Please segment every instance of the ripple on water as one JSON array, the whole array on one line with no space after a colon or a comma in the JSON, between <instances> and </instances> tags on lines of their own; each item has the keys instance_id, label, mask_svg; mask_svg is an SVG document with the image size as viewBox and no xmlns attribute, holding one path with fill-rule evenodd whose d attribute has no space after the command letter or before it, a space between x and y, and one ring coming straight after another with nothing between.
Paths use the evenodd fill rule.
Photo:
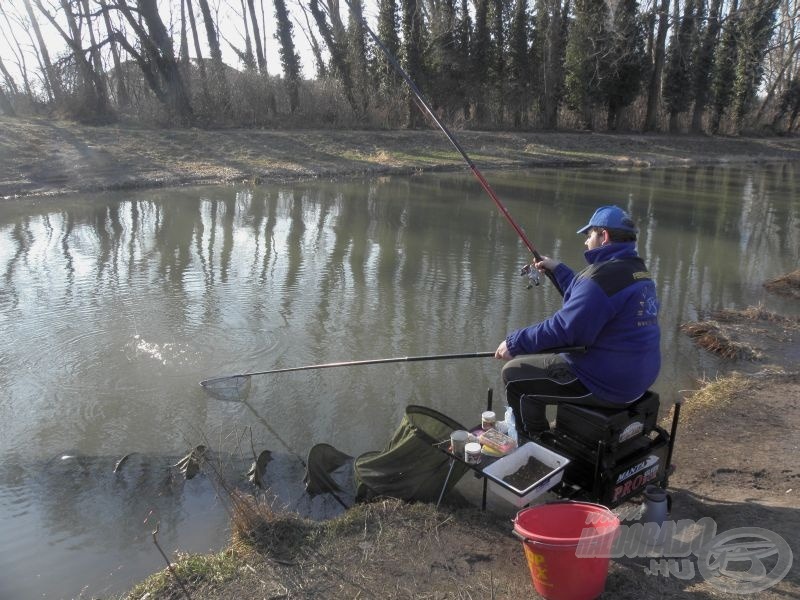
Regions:
<instances>
[{"instance_id":1,"label":"ripple on water","mask_svg":"<svg viewBox=\"0 0 800 600\"><path fill-rule=\"evenodd\" d=\"M195 339L198 348L202 353L202 360L196 366L201 369L203 377L232 372L242 372L254 369L271 368L271 357L276 355L281 343L282 337L278 331L264 331L248 328L233 329L229 328L210 328L200 332Z\"/></svg>"}]
</instances>

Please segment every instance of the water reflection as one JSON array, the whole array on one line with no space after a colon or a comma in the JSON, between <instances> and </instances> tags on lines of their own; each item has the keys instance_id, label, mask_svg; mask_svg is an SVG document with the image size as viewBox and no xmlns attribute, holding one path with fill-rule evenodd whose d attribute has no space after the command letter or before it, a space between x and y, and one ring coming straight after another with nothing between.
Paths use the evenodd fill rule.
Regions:
<instances>
[{"instance_id":1,"label":"water reflection","mask_svg":"<svg viewBox=\"0 0 800 600\"><path fill-rule=\"evenodd\" d=\"M468 173L351 182L168 190L6 203L0 214L0 452L0 518L14 523L14 555L25 560L0 559L0 573L16 572L15 581L32 581L23 591L0 578L0 597L75 594L87 583L123 587L122 576L108 578L122 562L132 578L160 566L142 524L153 509L162 517L164 538L183 548L219 546L226 537L226 518L211 489L191 484L163 491L159 468L143 467L121 483L104 468L54 474L49 459L67 452L96 467L133 451L155 464L201 442L239 457L241 428L251 425L254 446L303 456L313 443L328 442L353 455L383 446L410 402L432 406L463 422L474 422L489 387L499 387L499 364L492 360L419 363L308 372L254 379L248 402L272 427L263 427L243 403L219 403L205 396L196 382L211 376L352 359L492 350L509 330L545 317L561 303L550 283L526 292L517 271L528 259L524 246ZM598 205L615 202L630 210L642 225L639 246L659 286L663 309L663 370L656 387L668 401L703 375L713 376L718 365L677 332L678 325L709 309L757 304L789 314L797 309L763 292L762 281L795 269L800 261L800 207L797 198L797 165L785 164L754 169L709 167L621 172L565 170L490 174L493 187L540 251L580 267L584 241L574 233ZM72 564L76 546L93 559L73 573L53 566ZM201 532L186 526L199 513L212 524ZM52 586L36 576L52 569L59 575Z\"/></svg>"}]
</instances>

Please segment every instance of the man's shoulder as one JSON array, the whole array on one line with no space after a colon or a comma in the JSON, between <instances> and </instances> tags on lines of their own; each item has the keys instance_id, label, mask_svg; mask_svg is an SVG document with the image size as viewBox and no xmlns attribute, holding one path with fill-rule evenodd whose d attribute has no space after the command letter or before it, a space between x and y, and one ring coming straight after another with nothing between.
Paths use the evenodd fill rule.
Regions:
<instances>
[{"instance_id":1,"label":"man's shoulder","mask_svg":"<svg viewBox=\"0 0 800 600\"><path fill-rule=\"evenodd\" d=\"M610 297L634 283L653 280L643 260L637 256L629 257L615 258L610 260L596 263L588 267L580 273L579 278L592 281L596 284Z\"/></svg>"}]
</instances>

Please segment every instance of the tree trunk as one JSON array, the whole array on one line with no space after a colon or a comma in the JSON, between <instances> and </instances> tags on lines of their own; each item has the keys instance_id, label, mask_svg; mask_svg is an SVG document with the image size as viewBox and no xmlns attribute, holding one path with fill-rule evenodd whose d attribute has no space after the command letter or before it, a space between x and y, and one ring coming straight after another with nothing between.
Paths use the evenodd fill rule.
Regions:
<instances>
[{"instance_id":1,"label":"tree trunk","mask_svg":"<svg viewBox=\"0 0 800 600\"><path fill-rule=\"evenodd\" d=\"M243 26L245 38L245 50L244 54L245 58L244 62L247 69L257 69L257 63L253 53L253 46L250 34L250 29L248 26L248 10L244 0L241 0L242 15L243 21Z\"/></svg>"},{"instance_id":2,"label":"tree trunk","mask_svg":"<svg viewBox=\"0 0 800 600\"><path fill-rule=\"evenodd\" d=\"M256 56L259 72L263 74L267 74L267 68L265 56L261 41L259 25L255 8L254 0L247 0L248 8L250 13L256 52Z\"/></svg>"},{"instance_id":3,"label":"tree trunk","mask_svg":"<svg viewBox=\"0 0 800 600\"><path fill-rule=\"evenodd\" d=\"M344 93L350 106L355 114L359 115L360 108L353 91L352 80L345 52L346 44L344 28L338 14L338 2L331 0L331 5L327 6L325 12L321 9L318 0L310 0L309 8L315 20L321 36L329 51L331 63L336 75L341 81ZM331 19L330 25L325 17L326 12ZM335 11L331 11L331 7L335 7Z\"/></svg>"},{"instance_id":4,"label":"tree trunk","mask_svg":"<svg viewBox=\"0 0 800 600\"><path fill-rule=\"evenodd\" d=\"M405 56L407 73L413 82L419 82L422 68L421 46L423 25L421 15L422 9L421 0L402 0L402 27L404 35L403 46ZM424 120L417 106L416 96L412 93L407 94L407 118L408 128L414 129L420 127L424 124Z\"/></svg>"},{"instance_id":5,"label":"tree trunk","mask_svg":"<svg viewBox=\"0 0 800 600\"><path fill-rule=\"evenodd\" d=\"M86 53L82 46L81 31L69 0L61 0L61 5L67 20L71 35L66 37L65 32L59 31L72 50L81 75L85 98L89 102L83 106L82 113L91 118L108 113L109 109L106 89L102 78L86 57ZM94 45L94 34L90 27L90 37L92 45ZM36 0L41 9L40 0ZM99 53L96 54L99 62Z\"/></svg>"},{"instance_id":6,"label":"tree trunk","mask_svg":"<svg viewBox=\"0 0 800 600\"><path fill-rule=\"evenodd\" d=\"M46 86L51 97L57 105L61 103L63 97L63 93L60 80L52 64L47 48L31 5L30 0L23 0L33 30L39 46L39 52L42 58L43 63Z\"/></svg>"},{"instance_id":7,"label":"tree trunk","mask_svg":"<svg viewBox=\"0 0 800 600\"><path fill-rule=\"evenodd\" d=\"M708 22L695 65L695 100L690 129L692 133L703 133L702 121L708 100L714 50L720 26L719 15L722 0L712 0L708 18Z\"/></svg>"},{"instance_id":8,"label":"tree trunk","mask_svg":"<svg viewBox=\"0 0 800 600\"><path fill-rule=\"evenodd\" d=\"M108 91L106 77L102 62L101 54L98 46L90 13L88 0L82 0L83 13L88 31L91 46L90 55L92 57L93 77L97 90L99 96L107 107L108 103Z\"/></svg>"},{"instance_id":9,"label":"tree trunk","mask_svg":"<svg viewBox=\"0 0 800 600\"><path fill-rule=\"evenodd\" d=\"M505 48L506 42L504 33L503 0L493 0L492 6L493 10L492 17L492 34L491 36L493 45L492 58L492 69L495 80L494 82L495 88L494 92L495 102L495 126L503 127L505 111L505 98L506 94L505 89L506 70L505 66Z\"/></svg>"},{"instance_id":10,"label":"tree trunk","mask_svg":"<svg viewBox=\"0 0 800 600\"><path fill-rule=\"evenodd\" d=\"M315 35L314 35L305 5L301 5L306 26L304 29L301 24L301 28L305 33L313 54L318 79L325 79L327 76L327 68L322 55L322 51Z\"/></svg>"},{"instance_id":11,"label":"tree trunk","mask_svg":"<svg viewBox=\"0 0 800 600\"><path fill-rule=\"evenodd\" d=\"M41 0L35 0L36 4L40 11L50 22L53 27L61 36L72 52L78 68L83 97L77 111L81 116L94 119L98 116L108 114L109 110L108 98L101 78L94 70L92 66L86 58L86 53L82 45L81 34L76 17L72 10L72 6L68 0L59 0L68 25L69 33L64 31L54 17L44 7Z\"/></svg>"},{"instance_id":12,"label":"tree trunk","mask_svg":"<svg viewBox=\"0 0 800 600\"><path fill-rule=\"evenodd\" d=\"M299 88L300 68L299 59L296 53L292 37L292 26L287 8L284 0L274 0L275 12L277 23L277 35L280 46L280 53L285 82L289 96L290 112L294 113L299 105Z\"/></svg>"},{"instance_id":13,"label":"tree trunk","mask_svg":"<svg viewBox=\"0 0 800 600\"><path fill-rule=\"evenodd\" d=\"M550 20L545 47L544 68L544 84L542 110L542 124L545 129L555 130L558 126L558 111L561 98L561 93L564 74L563 69L563 55L565 47L566 26L570 7L570 1L566 0L562 6L559 0L551 0L550 4L551 8Z\"/></svg>"},{"instance_id":14,"label":"tree trunk","mask_svg":"<svg viewBox=\"0 0 800 600\"><path fill-rule=\"evenodd\" d=\"M13 78L5 66L0 56L0 73L2 73L5 82L11 92L11 93L15 95L19 93L18 89L15 82Z\"/></svg>"},{"instance_id":15,"label":"tree trunk","mask_svg":"<svg viewBox=\"0 0 800 600\"><path fill-rule=\"evenodd\" d=\"M110 47L115 68L116 76L116 85L117 105L122 108L129 106L130 100L126 83L126 74L123 72L118 45L112 34L113 29L106 0L99 0L103 15L105 24L110 40Z\"/></svg>"},{"instance_id":16,"label":"tree trunk","mask_svg":"<svg viewBox=\"0 0 800 600\"><path fill-rule=\"evenodd\" d=\"M12 117L16 117L16 114L10 101L3 88L0 86L0 110L7 116Z\"/></svg>"},{"instance_id":17,"label":"tree trunk","mask_svg":"<svg viewBox=\"0 0 800 600\"><path fill-rule=\"evenodd\" d=\"M661 92L661 82L666 56L666 42L669 25L669 12L670 0L661 0L658 12L658 26L656 38L653 65L647 93L647 107L643 131L656 131L658 127L658 116Z\"/></svg>"},{"instance_id":18,"label":"tree trunk","mask_svg":"<svg viewBox=\"0 0 800 600\"><path fill-rule=\"evenodd\" d=\"M678 117L679 113L677 112L669 112L668 130L670 134L675 134L679 133Z\"/></svg>"},{"instance_id":19,"label":"tree trunk","mask_svg":"<svg viewBox=\"0 0 800 600\"><path fill-rule=\"evenodd\" d=\"M781 68L760 105L759 109L754 119L758 123L763 116L767 107L772 103L775 97L777 88L785 74L795 61L795 55L800 49L800 44L793 44L792 48L789 52ZM789 83L791 86L791 77L789 77Z\"/></svg>"},{"instance_id":20,"label":"tree trunk","mask_svg":"<svg viewBox=\"0 0 800 600\"><path fill-rule=\"evenodd\" d=\"M479 127L483 125L486 118L486 106L487 102L486 93L490 59L489 52L488 8L490 0L475 0L475 24L473 32L472 43L470 49L472 86L471 95L474 109L473 111L474 119ZM408 1L404 0L404 4Z\"/></svg>"},{"instance_id":21,"label":"tree trunk","mask_svg":"<svg viewBox=\"0 0 800 600\"><path fill-rule=\"evenodd\" d=\"M116 33L117 39L137 61L150 87L172 116L182 124L188 124L194 119L191 105L172 46L172 41L158 12L157 0L137 0L138 9L136 18L126 0L117 0L116 8L121 11L132 28L138 36L142 51L140 54L120 32ZM139 18L148 26L146 32Z\"/></svg>"},{"instance_id":22,"label":"tree trunk","mask_svg":"<svg viewBox=\"0 0 800 600\"><path fill-rule=\"evenodd\" d=\"M195 50L197 61L199 74L204 97L206 102L210 102L210 93L208 85L208 79L201 47L195 18L192 6L192 0L185 0Z\"/></svg>"},{"instance_id":23,"label":"tree trunk","mask_svg":"<svg viewBox=\"0 0 800 600\"><path fill-rule=\"evenodd\" d=\"M219 41L211 11L207 0L198 0L199 5L202 13L209 47L212 67L212 81L214 88L215 100L219 101L223 106L227 106L229 99L228 87L221 52Z\"/></svg>"}]
</instances>

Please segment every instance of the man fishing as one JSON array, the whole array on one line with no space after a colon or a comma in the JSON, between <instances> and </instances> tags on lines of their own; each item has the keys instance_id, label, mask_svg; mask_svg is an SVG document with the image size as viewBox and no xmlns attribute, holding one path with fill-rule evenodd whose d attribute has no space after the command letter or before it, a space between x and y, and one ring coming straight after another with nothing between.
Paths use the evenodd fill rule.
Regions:
<instances>
[{"instance_id":1,"label":"man fishing","mask_svg":"<svg viewBox=\"0 0 800 600\"><path fill-rule=\"evenodd\" d=\"M611 408L627 404L639 399L656 379L660 368L660 331L657 319L659 306L654 283L636 249L637 229L630 216L617 206L604 206L597 209L588 223L577 232L586 236L584 255L589 266L577 274L564 264L545 256L532 265L539 271L551 271L564 293L563 307L545 321L511 332L495 351L495 358L507 361L502 371L508 402L514 413L518 431L531 438L549 429L545 407L565 400L573 404ZM586 353L536 354L548 349L568 346L584 346Z\"/></svg>"}]
</instances>

